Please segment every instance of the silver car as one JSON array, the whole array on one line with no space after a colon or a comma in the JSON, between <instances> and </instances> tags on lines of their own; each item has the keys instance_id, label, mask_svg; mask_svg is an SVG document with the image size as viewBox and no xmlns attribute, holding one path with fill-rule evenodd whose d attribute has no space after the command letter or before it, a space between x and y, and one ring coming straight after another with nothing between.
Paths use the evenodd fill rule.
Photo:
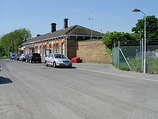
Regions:
<instances>
[{"instance_id":1,"label":"silver car","mask_svg":"<svg viewBox=\"0 0 158 119\"><path fill-rule=\"evenodd\" d=\"M19 61L25 61L26 59L25 54L21 54L19 58Z\"/></svg>"},{"instance_id":2,"label":"silver car","mask_svg":"<svg viewBox=\"0 0 158 119\"><path fill-rule=\"evenodd\" d=\"M53 66L54 68L59 67L67 67L71 68L72 66L72 61L65 56L66 55L60 54L54 53L56 54L50 54L45 57L45 66Z\"/></svg>"}]
</instances>

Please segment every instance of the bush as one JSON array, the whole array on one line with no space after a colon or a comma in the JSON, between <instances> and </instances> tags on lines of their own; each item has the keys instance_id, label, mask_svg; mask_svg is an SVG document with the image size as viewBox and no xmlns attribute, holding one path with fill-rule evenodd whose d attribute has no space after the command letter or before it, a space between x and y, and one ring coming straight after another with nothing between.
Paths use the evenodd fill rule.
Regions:
<instances>
[{"instance_id":1,"label":"bush","mask_svg":"<svg viewBox=\"0 0 158 119\"><path fill-rule=\"evenodd\" d=\"M6 56L0 56L0 59L8 59L8 57Z\"/></svg>"}]
</instances>

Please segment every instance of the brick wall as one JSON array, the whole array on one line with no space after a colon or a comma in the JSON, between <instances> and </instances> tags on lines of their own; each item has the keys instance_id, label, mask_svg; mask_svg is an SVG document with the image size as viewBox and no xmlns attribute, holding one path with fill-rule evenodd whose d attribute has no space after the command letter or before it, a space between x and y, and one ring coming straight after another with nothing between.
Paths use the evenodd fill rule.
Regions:
<instances>
[{"instance_id":1,"label":"brick wall","mask_svg":"<svg viewBox=\"0 0 158 119\"><path fill-rule=\"evenodd\" d=\"M78 45L77 47L77 42L75 37L72 37L68 39L67 42L67 56L70 58L78 56L77 55L76 53L77 49Z\"/></svg>"},{"instance_id":2,"label":"brick wall","mask_svg":"<svg viewBox=\"0 0 158 119\"><path fill-rule=\"evenodd\" d=\"M101 40L95 40L93 41L78 41L78 46L76 54L77 54L76 56L81 58L83 62L90 63L102 63L107 64L112 62L111 57L106 51L105 48L106 47Z\"/></svg>"}]
</instances>

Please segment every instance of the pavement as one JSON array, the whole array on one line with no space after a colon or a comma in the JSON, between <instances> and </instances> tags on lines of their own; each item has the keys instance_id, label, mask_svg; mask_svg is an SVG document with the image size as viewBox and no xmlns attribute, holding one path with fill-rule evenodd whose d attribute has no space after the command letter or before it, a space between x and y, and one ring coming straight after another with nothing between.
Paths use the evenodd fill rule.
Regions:
<instances>
[{"instance_id":1,"label":"pavement","mask_svg":"<svg viewBox=\"0 0 158 119\"><path fill-rule=\"evenodd\" d=\"M119 76L131 78L144 80L148 80L158 82L158 75L152 74L142 73L131 71L123 71L118 69L111 64L105 64L89 63L73 63L73 66L77 68L77 69L84 70L92 72L104 74L108 75Z\"/></svg>"}]
</instances>

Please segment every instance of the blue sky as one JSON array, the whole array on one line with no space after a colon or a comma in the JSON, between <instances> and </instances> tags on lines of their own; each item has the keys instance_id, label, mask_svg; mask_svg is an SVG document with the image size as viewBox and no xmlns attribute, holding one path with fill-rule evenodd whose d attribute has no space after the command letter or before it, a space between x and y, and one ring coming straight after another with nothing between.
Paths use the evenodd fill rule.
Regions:
<instances>
[{"instance_id":1,"label":"blue sky","mask_svg":"<svg viewBox=\"0 0 158 119\"><path fill-rule=\"evenodd\" d=\"M50 23L57 23L57 31L63 28L63 18L69 18L69 26L80 25L88 28L92 28L95 30L105 33L108 31L110 32L114 31L123 32L131 32L131 28L134 27L138 20L143 18L143 13L135 13L131 10L135 8L141 9L147 16L154 15L158 18L158 0L103 0L0 0L0 36L20 28L25 28L29 29L34 37L38 34L45 34L50 32ZM92 7L93 9L93 20L89 20L92 16Z\"/></svg>"}]
</instances>

